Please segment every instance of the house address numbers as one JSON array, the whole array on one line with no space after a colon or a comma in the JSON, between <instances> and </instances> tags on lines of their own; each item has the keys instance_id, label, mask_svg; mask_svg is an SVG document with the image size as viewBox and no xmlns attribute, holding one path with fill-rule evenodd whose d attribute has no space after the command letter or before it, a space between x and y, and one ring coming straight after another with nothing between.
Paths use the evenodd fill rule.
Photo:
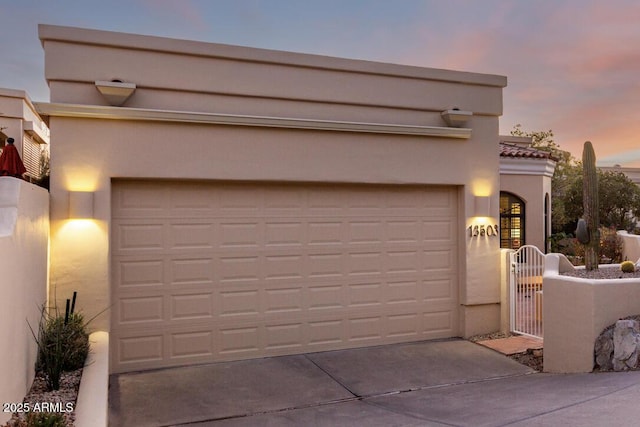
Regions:
<instances>
[{"instance_id":1,"label":"house address numbers","mask_svg":"<svg viewBox=\"0 0 640 427\"><path fill-rule=\"evenodd\" d=\"M467 229L469 233L469 237L473 238L474 237L483 237L487 236L490 237L499 236L499 229L498 225L489 225L482 224L478 225L470 225Z\"/></svg>"}]
</instances>

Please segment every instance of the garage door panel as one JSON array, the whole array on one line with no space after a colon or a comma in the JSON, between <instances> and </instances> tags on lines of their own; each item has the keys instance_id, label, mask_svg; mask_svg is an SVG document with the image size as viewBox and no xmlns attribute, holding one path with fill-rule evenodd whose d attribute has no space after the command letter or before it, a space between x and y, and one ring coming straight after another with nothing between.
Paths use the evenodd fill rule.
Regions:
<instances>
[{"instance_id":1,"label":"garage door panel","mask_svg":"<svg viewBox=\"0 0 640 427\"><path fill-rule=\"evenodd\" d=\"M126 253L137 253L140 251L161 251L165 249L165 224L161 221L153 221L145 222L142 220L138 222L129 222L125 223L113 222L114 232L112 241L115 254Z\"/></svg>"},{"instance_id":2,"label":"garage door panel","mask_svg":"<svg viewBox=\"0 0 640 427\"><path fill-rule=\"evenodd\" d=\"M149 323L162 322L164 318L164 300L162 296L157 296L135 297L124 297L119 300L118 305L117 316L120 324L124 325L129 324Z\"/></svg>"},{"instance_id":3,"label":"garage door panel","mask_svg":"<svg viewBox=\"0 0 640 427\"><path fill-rule=\"evenodd\" d=\"M355 245L360 244L380 244L385 241L385 230L384 223L379 220L352 220L347 222L347 230L348 242Z\"/></svg>"},{"instance_id":4,"label":"garage door panel","mask_svg":"<svg viewBox=\"0 0 640 427\"><path fill-rule=\"evenodd\" d=\"M180 359L187 359L191 360L195 358L204 358L208 361L215 354L214 341L214 333L209 329L204 330L183 332L175 332L170 335L169 346L169 358L173 360Z\"/></svg>"},{"instance_id":5,"label":"garage door panel","mask_svg":"<svg viewBox=\"0 0 640 427\"><path fill-rule=\"evenodd\" d=\"M258 248L260 245L260 238L263 233L261 224L259 222L250 220L238 220L234 221L229 221L221 222L219 226L220 230L220 249L235 248Z\"/></svg>"},{"instance_id":6,"label":"garage door panel","mask_svg":"<svg viewBox=\"0 0 640 427\"><path fill-rule=\"evenodd\" d=\"M318 279L320 280L332 278L340 278L344 273L345 269L344 265L346 257L340 252L315 251L307 255L307 279Z\"/></svg>"},{"instance_id":7,"label":"garage door panel","mask_svg":"<svg viewBox=\"0 0 640 427\"><path fill-rule=\"evenodd\" d=\"M266 249L277 248L294 248L298 250L305 245L307 240L306 235L306 228L304 223L300 221L271 221L265 223L264 228L265 237L264 244Z\"/></svg>"},{"instance_id":8,"label":"garage door panel","mask_svg":"<svg viewBox=\"0 0 640 427\"><path fill-rule=\"evenodd\" d=\"M117 354L119 362L124 366L128 365L130 370L131 365L158 367L162 362L165 357L163 352L165 347L164 334L160 333L152 334L147 333L141 336L135 336L121 337L115 336L116 339L113 351Z\"/></svg>"},{"instance_id":9,"label":"garage door panel","mask_svg":"<svg viewBox=\"0 0 640 427\"><path fill-rule=\"evenodd\" d=\"M269 281L280 280L298 280L303 278L303 271L301 267L305 260L304 254L283 254L279 255L266 255L263 259L263 264L262 268L264 280Z\"/></svg>"},{"instance_id":10,"label":"garage door panel","mask_svg":"<svg viewBox=\"0 0 640 427\"><path fill-rule=\"evenodd\" d=\"M151 258L147 257L132 257L125 259L114 259L114 274L113 272L114 285L121 290L125 288L137 288L162 287L165 281L164 266L165 264L162 258L155 257Z\"/></svg>"},{"instance_id":11,"label":"garage door panel","mask_svg":"<svg viewBox=\"0 0 640 427\"><path fill-rule=\"evenodd\" d=\"M419 220L388 220L386 224L387 229L386 232L386 241L389 243L396 243L403 244L401 243L418 244L420 237L424 235L421 231L423 222Z\"/></svg>"},{"instance_id":12,"label":"garage door panel","mask_svg":"<svg viewBox=\"0 0 640 427\"><path fill-rule=\"evenodd\" d=\"M204 258L187 258L173 259L169 261L168 270L168 284L179 286L193 284L205 284L210 285L215 282L213 277L214 267L214 260L208 257Z\"/></svg>"},{"instance_id":13,"label":"garage door panel","mask_svg":"<svg viewBox=\"0 0 640 427\"><path fill-rule=\"evenodd\" d=\"M342 245L345 234L345 228L342 221L330 220L321 220L313 218L308 221L308 245L315 247L334 247Z\"/></svg>"},{"instance_id":14,"label":"garage door panel","mask_svg":"<svg viewBox=\"0 0 640 427\"><path fill-rule=\"evenodd\" d=\"M219 283L223 285L231 283L243 283L256 282L260 280L260 265L261 267L260 257L252 255L246 255L244 256L239 255L235 256L221 256L219 260L217 273Z\"/></svg>"},{"instance_id":15,"label":"garage door panel","mask_svg":"<svg viewBox=\"0 0 640 427\"><path fill-rule=\"evenodd\" d=\"M217 341L219 344L219 354L222 359L236 359L258 357L261 353L262 349L259 344L260 337L265 333L257 326L246 326L242 327L221 327L217 335Z\"/></svg>"},{"instance_id":16,"label":"garage door panel","mask_svg":"<svg viewBox=\"0 0 640 427\"><path fill-rule=\"evenodd\" d=\"M119 181L114 183L112 231L113 295L114 304L112 365L114 372L195 363L317 351L453 336L457 331L457 279L455 270L457 209L455 188L304 185ZM142 206L135 206L139 196Z\"/></svg>"},{"instance_id":17,"label":"garage door panel","mask_svg":"<svg viewBox=\"0 0 640 427\"><path fill-rule=\"evenodd\" d=\"M176 251L185 250L210 251L215 249L217 240L216 227L216 223L197 221L182 221L178 223L173 222L168 225L168 246L171 250Z\"/></svg>"},{"instance_id":18,"label":"garage door panel","mask_svg":"<svg viewBox=\"0 0 640 427\"><path fill-rule=\"evenodd\" d=\"M440 338L444 336L455 326L456 322L455 313L448 309L445 310L429 312L423 314L424 336L428 338Z\"/></svg>"},{"instance_id":19,"label":"garage door panel","mask_svg":"<svg viewBox=\"0 0 640 427\"><path fill-rule=\"evenodd\" d=\"M113 192L112 203L112 210L114 218L124 217L129 218L149 218L164 217L169 206L167 198L168 193L168 189L159 189L155 183L138 181L134 186L127 186L127 191L117 192Z\"/></svg>"},{"instance_id":20,"label":"garage door panel","mask_svg":"<svg viewBox=\"0 0 640 427\"><path fill-rule=\"evenodd\" d=\"M171 296L170 313L170 320L176 320L212 319L216 314L214 310L214 294L210 292L204 293L194 293L174 295Z\"/></svg>"},{"instance_id":21,"label":"garage door panel","mask_svg":"<svg viewBox=\"0 0 640 427\"><path fill-rule=\"evenodd\" d=\"M352 283L347 286L347 306L352 309L365 306L369 307L382 305L384 303L383 298L384 298L383 285L381 282L371 281L369 282Z\"/></svg>"}]
</instances>

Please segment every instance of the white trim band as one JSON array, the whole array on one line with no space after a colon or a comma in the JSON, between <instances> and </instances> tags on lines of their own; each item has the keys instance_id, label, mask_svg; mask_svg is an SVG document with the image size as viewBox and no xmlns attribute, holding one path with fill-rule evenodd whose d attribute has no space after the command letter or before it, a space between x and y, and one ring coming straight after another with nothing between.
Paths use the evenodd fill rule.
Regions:
<instances>
[{"instance_id":1,"label":"white trim band","mask_svg":"<svg viewBox=\"0 0 640 427\"><path fill-rule=\"evenodd\" d=\"M340 121L243 115L146 109L59 103L35 103L38 113L45 116L122 120L156 121L169 122L266 127L365 133L410 135L462 139L467 139L471 137L472 130L468 128L460 128L372 123Z\"/></svg>"}]
</instances>

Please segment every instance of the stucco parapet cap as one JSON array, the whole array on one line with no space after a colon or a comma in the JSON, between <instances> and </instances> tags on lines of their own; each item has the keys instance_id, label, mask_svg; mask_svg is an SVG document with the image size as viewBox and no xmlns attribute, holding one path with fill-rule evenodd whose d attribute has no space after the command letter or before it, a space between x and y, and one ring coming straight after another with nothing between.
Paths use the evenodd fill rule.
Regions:
<instances>
[{"instance_id":1,"label":"stucco parapet cap","mask_svg":"<svg viewBox=\"0 0 640 427\"><path fill-rule=\"evenodd\" d=\"M159 110L73 104L51 103L36 103L37 110L41 115L48 116L122 120L155 121L189 123L286 128L332 131L406 135L427 136L460 139L467 139L471 137L472 130L468 128L460 128L372 123L322 120L258 116Z\"/></svg>"},{"instance_id":2,"label":"stucco parapet cap","mask_svg":"<svg viewBox=\"0 0 640 427\"><path fill-rule=\"evenodd\" d=\"M553 176L556 166L556 162L550 159L532 158L523 158L501 157L500 160L500 174L507 175L540 175L549 177Z\"/></svg>"},{"instance_id":3,"label":"stucco parapet cap","mask_svg":"<svg viewBox=\"0 0 640 427\"><path fill-rule=\"evenodd\" d=\"M223 58L236 60L280 64L294 66L403 77L490 86L503 88L507 86L506 76L462 71L458 71L353 59L326 56L322 55L292 52L188 40L72 27L40 24L38 30L41 43L50 40L70 43L108 46L129 49L155 51L198 56Z\"/></svg>"},{"instance_id":4,"label":"stucco parapet cap","mask_svg":"<svg viewBox=\"0 0 640 427\"><path fill-rule=\"evenodd\" d=\"M7 88L0 88L0 96L17 98L21 98L25 99L29 97L28 96L26 92L22 90L13 89Z\"/></svg>"}]
</instances>

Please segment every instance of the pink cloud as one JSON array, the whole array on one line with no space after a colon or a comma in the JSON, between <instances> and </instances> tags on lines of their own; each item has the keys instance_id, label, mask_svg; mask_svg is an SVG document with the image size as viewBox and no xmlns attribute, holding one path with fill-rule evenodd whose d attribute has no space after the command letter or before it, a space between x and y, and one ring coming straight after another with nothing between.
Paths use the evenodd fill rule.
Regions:
<instances>
[{"instance_id":1,"label":"pink cloud","mask_svg":"<svg viewBox=\"0 0 640 427\"><path fill-rule=\"evenodd\" d=\"M143 2L152 13L163 16L174 21L174 25L183 26L187 26L198 31L207 31L210 27L203 18L203 14L199 10L197 6L190 0L183 0L178 2L171 0L143 0Z\"/></svg>"}]
</instances>

